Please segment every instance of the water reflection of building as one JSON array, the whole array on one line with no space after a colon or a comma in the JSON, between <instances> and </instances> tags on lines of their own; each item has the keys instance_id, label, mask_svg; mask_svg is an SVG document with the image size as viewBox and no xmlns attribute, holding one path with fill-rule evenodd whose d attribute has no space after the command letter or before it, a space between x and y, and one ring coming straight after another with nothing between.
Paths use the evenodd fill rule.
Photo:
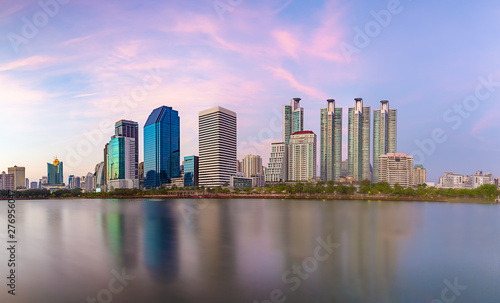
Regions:
<instances>
[{"instance_id":1,"label":"water reflection of building","mask_svg":"<svg viewBox=\"0 0 500 303\"><path fill-rule=\"evenodd\" d=\"M177 228L176 211L173 204L165 202L147 201L143 203L144 222L143 220L144 232L144 238L143 243L146 268L155 280L172 281L177 277L179 269L179 257L178 248L180 239L177 234Z\"/></svg>"},{"instance_id":2,"label":"water reflection of building","mask_svg":"<svg viewBox=\"0 0 500 303\"><path fill-rule=\"evenodd\" d=\"M127 203L126 201L110 200L105 205L105 209L102 216L102 224L105 236L106 242L111 252L116 263L120 266L124 266L127 268L132 268L136 267L138 258L139 246L138 231L140 222L137 216L132 215L133 213L132 207L135 207L135 203Z\"/></svg>"},{"instance_id":3,"label":"water reflection of building","mask_svg":"<svg viewBox=\"0 0 500 303\"><path fill-rule=\"evenodd\" d=\"M401 205L395 203L385 202L384 204L374 205L352 204L344 204L340 210L341 218L340 222L341 237L340 258L341 290L344 298L351 298L355 301L384 302L396 302L396 296L393 290L396 279L399 250L404 244L403 240L410 235L416 222L417 209L406 203Z\"/></svg>"}]
</instances>

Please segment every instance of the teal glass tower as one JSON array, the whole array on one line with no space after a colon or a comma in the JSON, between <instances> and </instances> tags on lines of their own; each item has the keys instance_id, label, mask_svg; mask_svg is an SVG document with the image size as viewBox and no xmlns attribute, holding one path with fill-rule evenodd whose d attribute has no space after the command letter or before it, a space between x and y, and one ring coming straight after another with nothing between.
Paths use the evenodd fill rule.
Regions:
<instances>
[{"instance_id":1,"label":"teal glass tower","mask_svg":"<svg viewBox=\"0 0 500 303\"><path fill-rule=\"evenodd\" d=\"M180 118L177 111L172 109L172 107L163 106L154 110L150 115L144 127L144 168L145 178L144 185L146 189L156 188L170 182L171 178L175 178L180 177Z\"/></svg>"},{"instance_id":2,"label":"teal glass tower","mask_svg":"<svg viewBox=\"0 0 500 303\"><path fill-rule=\"evenodd\" d=\"M60 185L64 184L63 180L63 162L58 162L60 161L56 158L53 163L47 163L48 169L48 184L51 185Z\"/></svg>"},{"instance_id":3,"label":"teal glass tower","mask_svg":"<svg viewBox=\"0 0 500 303\"><path fill-rule=\"evenodd\" d=\"M300 107L300 103L301 99L299 98L293 98L290 105L283 105L283 139L285 143L289 145L290 137L293 133L303 131L304 129L304 108Z\"/></svg>"},{"instance_id":4,"label":"teal glass tower","mask_svg":"<svg viewBox=\"0 0 500 303\"><path fill-rule=\"evenodd\" d=\"M199 184L199 157L197 156L188 156L184 158L184 187L191 187L198 186Z\"/></svg>"},{"instance_id":5,"label":"teal glass tower","mask_svg":"<svg viewBox=\"0 0 500 303\"><path fill-rule=\"evenodd\" d=\"M320 157L321 155L320 164L320 175L322 181L340 181L342 161L342 108L335 108L335 99L328 99L326 108L321 109L321 136Z\"/></svg>"},{"instance_id":6,"label":"teal glass tower","mask_svg":"<svg viewBox=\"0 0 500 303\"><path fill-rule=\"evenodd\" d=\"M359 181L366 180L371 180L370 153L370 112L371 110L369 106L363 106L363 99L359 98L355 98L355 107L349 108L348 127L348 167L349 175L353 176L355 180Z\"/></svg>"},{"instance_id":7,"label":"teal glass tower","mask_svg":"<svg viewBox=\"0 0 500 303\"><path fill-rule=\"evenodd\" d=\"M397 109L389 109L389 101L385 100L381 100L381 110L374 110L373 123L373 183L379 183L379 157L388 153L396 153L397 137Z\"/></svg>"}]
</instances>

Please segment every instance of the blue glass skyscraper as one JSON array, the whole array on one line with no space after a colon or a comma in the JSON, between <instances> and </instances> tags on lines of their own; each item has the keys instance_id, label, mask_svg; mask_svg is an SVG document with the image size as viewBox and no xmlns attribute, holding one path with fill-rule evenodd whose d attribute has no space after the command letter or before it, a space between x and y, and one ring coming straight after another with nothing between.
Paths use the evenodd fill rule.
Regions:
<instances>
[{"instance_id":1,"label":"blue glass skyscraper","mask_svg":"<svg viewBox=\"0 0 500 303\"><path fill-rule=\"evenodd\" d=\"M170 179L180 177L180 118L177 111L168 106L163 106L154 110L150 115L144 127L144 168L145 178L144 185L147 189L159 187L170 182Z\"/></svg>"},{"instance_id":2,"label":"blue glass skyscraper","mask_svg":"<svg viewBox=\"0 0 500 303\"><path fill-rule=\"evenodd\" d=\"M185 157L184 158L184 185L185 187L189 187L198 186L199 184L199 157L197 156L187 156Z\"/></svg>"}]
</instances>

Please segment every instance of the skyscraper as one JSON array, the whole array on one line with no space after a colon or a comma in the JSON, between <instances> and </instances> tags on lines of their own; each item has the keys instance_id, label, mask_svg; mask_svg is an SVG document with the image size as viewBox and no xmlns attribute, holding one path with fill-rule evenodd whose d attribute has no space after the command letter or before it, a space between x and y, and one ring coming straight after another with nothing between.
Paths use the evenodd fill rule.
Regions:
<instances>
[{"instance_id":1,"label":"skyscraper","mask_svg":"<svg viewBox=\"0 0 500 303\"><path fill-rule=\"evenodd\" d=\"M397 109L389 109L389 101L385 100L381 100L381 110L374 110L373 123L373 182L375 183L379 182L378 170L379 166L379 156L389 153L396 153L397 139Z\"/></svg>"},{"instance_id":2,"label":"skyscraper","mask_svg":"<svg viewBox=\"0 0 500 303\"><path fill-rule=\"evenodd\" d=\"M262 165L262 158L258 155L248 155L242 160L243 172L245 177L248 178L253 177L251 176L257 175L261 176L263 174Z\"/></svg>"},{"instance_id":3,"label":"skyscraper","mask_svg":"<svg viewBox=\"0 0 500 303\"><path fill-rule=\"evenodd\" d=\"M184 158L184 187L191 187L198 186L199 184L199 157L197 156L188 156Z\"/></svg>"},{"instance_id":4,"label":"skyscraper","mask_svg":"<svg viewBox=\"0 0 500 303\"><path fill-rule=\"evenodd\" d=\"M316 177L316 160L317 156L316 152L317 140L315 132L309 131L300 131L291 135L290 140L288 157L289 155L289 162L288 179L292 181L310 181Z\"/></svg>"},{"instance_id":5,"label":"skyscraper","mask_svg":"<svg viewBox=\"0 0 500 303\"><path fill-rule=\"evenodd\" d=\"M268 170L267 168L266 173L265 182L284 182L288 180L288 150L287 145L283 142L278 142L276 143L272 143L271 148L271 153L268 165Z\"/></svg>"},{"instance_id":6,"label":"skyscraper","mask_svg":"<svg viewBox=\"0 0 500 303\"><path fill-rule=\"evenodd\" d=\"M14 176L14 189L23 188L27 187L26 186L25 181L25 167L21 167L15 166L13 167L9 167L8 170L8 174L13 174Z\"/></svg>"},{"instance_id":7,"label":"skyscraper","mask_svg":"<svg viewBox=\"0 0 500 303\"><path fill-rule=\"evenodd\" d=\"M104 166L104 162L101 162L97 164L95 168L95 179L96 177L95 184L95 188L97 192L101 192L103 189L105 184L105 180L104 171L105 171Z\"/></svg>"},{"instance_id":8,"label":"skyscraper","mask_svg":"<svg viewBox=\"0 0 500 303\"><path fill-rule=\"evenodd\" d=\"M290 105L283 105L283 139L286 145L288 144L290 139L291 134L296 132L303 131L304 121L304 108L300 107L300 103L301 99L299 98L293 98Z\"/></svg>"},{"instance_id":9,"label":"skyscraper","mask_svg":"<svg viewBox=\"0 0 500 303\"><path fill-rule=\"evenodd\" d=\"M139 175L138 169L139 159L139 138L138 123L133 121L127 120L121 120L115 123L115 136L121 136L130 138L134 138L136 143L135 145L135 149L134 153L135 157L135 179L137 179Z\"/></svg>"},{"instance_id":10,"label":"skyscraper","mask_svg":"<svg viewBox=\"0 0 500 303\"><path fill-rule=\"evenodd\" d=\"M64 184L63 169L63 162L58 162L60 161L56 158L53 163L47 163L48 171L48 179L47 184L50 185L60 185ZM78 187L80 186L75 186Z\"/></svg>"},{"instance_id":11,"label":"skyscraper","mask_svg":"<svg viewBox=\"0 0 500 303\"><path fill-rule=\"evenodd\" d=\"M321 154L320 163L320 175L322 181L340 181L340 177L342 173L341 169L342 149L342 108L335 108L335 99L328 99L326 108L321 109L321 137L320 156Z\"/></svg>"},{"instance_id":12,"label":"skyscraper","mask_svg":"<svg viewBox=\"0 0 500 303\"><path fill-rule=\"evenodd\" d=\"M145 178L144 185L147 189L159 187L170 182L172 178L176 178L180 177L180 118L177 111L172 109L172 107L162 106L152 111L144 127L144 170Z\"/></svg>"},{"instance_id":13,"label":"skyscraper","mask_svg":"<svg viewBox=\"0 0 500 303\"><path fill-rule=\"evenodd\" d=\"M199 115L199 180L201 186L223 186L226 182L229 183L231 175L235 175L237 170L237 113L219 106L200 112Z\"/></svg>"},{"instance_id":14,"label":"skyscraper","mask_svg":"<svg viewBox=\"0 0 500 303\"><path fill-rule=\"evenodd\" d=\"M360 98L355 98L355 107L349 108L348 127L348 149L349 175L352 175L355 180L361 181L366 179L371 180L370 163L370 112L371 110L369 106L363 106L363 100Z\"/></svg>"},{"instance_id":15,"label":"skyscraper","mask_svg":"<svg viewBox=\"0 0 500 303\"><path fill-rule=\"evenodd\" d=\"M117 188L138 188L139 184L137 175L138 171L137 169L138 166L135 155L136 147L136 143L135 138L129 137L124 137L119 135L115 135L111 139L109 143L107 155L107 169L108 191ZM91 180L88 180L86 185L88 186L89 181L92 182Z\"/></svg>"}]
</instances>

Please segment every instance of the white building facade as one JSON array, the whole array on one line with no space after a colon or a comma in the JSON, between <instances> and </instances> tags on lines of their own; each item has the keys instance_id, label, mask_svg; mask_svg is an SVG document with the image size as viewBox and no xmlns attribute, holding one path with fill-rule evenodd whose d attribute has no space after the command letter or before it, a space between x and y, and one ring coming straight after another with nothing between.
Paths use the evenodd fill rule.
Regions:
<instances>
[{"instance_id":1,"label":"white building facade","mask_svg":"<svg viewBox=\"0 0 500 303\"><path fill-rule=\"evenodd\" d=\"M311 131L300 131L292 134L290 138L289 151L288 155L289 159L288 179L291 181L300 181L305 182L315 180L317 176L316 160L317 156L316 149L317 151L317 138L315 133Z\"/></svg>"}]
</instances>

